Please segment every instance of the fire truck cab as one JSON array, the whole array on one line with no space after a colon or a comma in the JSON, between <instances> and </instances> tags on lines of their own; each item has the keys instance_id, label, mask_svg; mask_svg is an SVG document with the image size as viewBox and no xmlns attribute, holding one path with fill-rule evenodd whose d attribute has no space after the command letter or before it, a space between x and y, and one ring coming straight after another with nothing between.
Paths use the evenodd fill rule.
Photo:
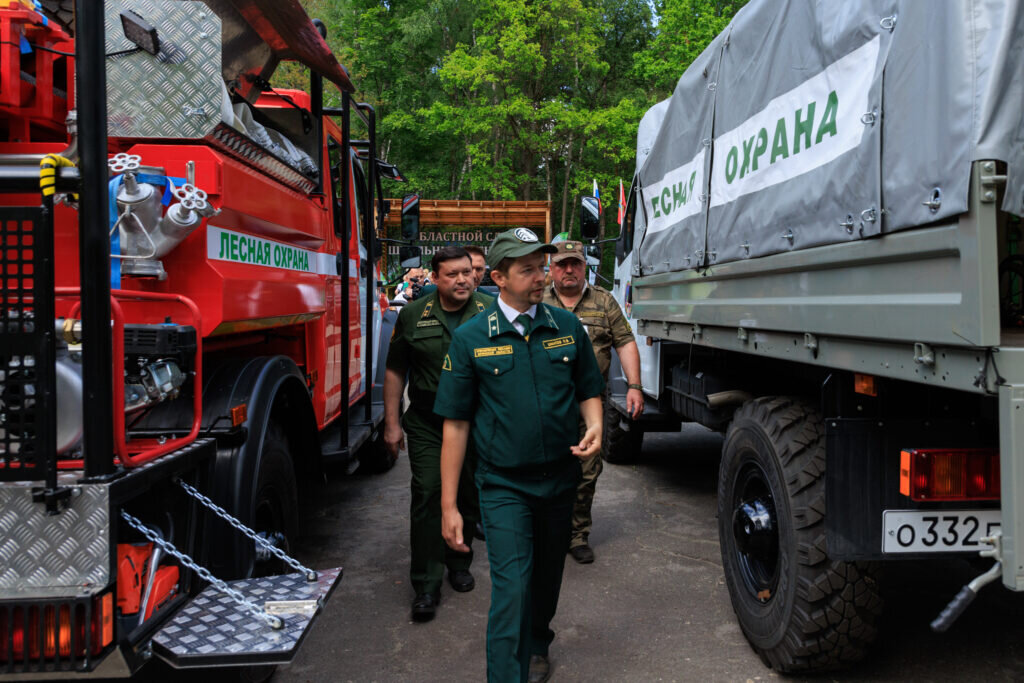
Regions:
<instances>
[{"instance_id":1,"label":"fire truck cab","mask_svg":"<svg viewBox=\"0 0 1024 683\"><path fill-rule=\"evenodd\" d=\"M288 662L339 581L342 568L314 571L289 556L303 505L314 499L327 461L382 470L394 464L378 439L383 415L378 372L388 344L379 281L377 229L385 214L380 181L402 179L396 168L376 158L374 108L352 100L353 85L324 42L324 26L310 20L296 0L0 0L0 405L0 678L129 677L155 656L178 668L271 665ZM283 60L298 62L311 74L309 91L272 89L268 80ZM340 107L324 107L324 83L339 90Z\"/></svg>"}]
</instances>

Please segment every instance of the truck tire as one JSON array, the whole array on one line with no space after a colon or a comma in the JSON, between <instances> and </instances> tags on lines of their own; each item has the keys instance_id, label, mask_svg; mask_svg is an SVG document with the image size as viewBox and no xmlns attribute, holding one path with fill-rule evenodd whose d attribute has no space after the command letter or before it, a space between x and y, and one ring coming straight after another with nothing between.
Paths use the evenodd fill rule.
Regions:
<instances>
[{"instance_id":1,"label":"truck tire","mask_svg":"<svg viewBox=\"0 0 1024 683\"><path fill-rule=\"evenodd\" d=\"M252 527L258 533L262 533L271 538L279 548L290 554L292 545L298 533L298 501L296 479L288 439L282 426L274 419L268 423L254 489ZM291 567L272 556L261 559L258 552L250 576L267 576L295 571Z\"/></svg>"},{"instance_id":2,"label":"truck tire","mask_svg":"<svg viewBox=\"0 0 1024 683\"><path fill-rule=\"evenodd\" d=\"M385 445L383 436L384 432L382 425L368 442L363 446L359 455L359 462L358 474L382 474L392 469L397 461L397 455L392 456Z\"/></svg>"},{"instance_id":3,"label":"truck tire","mask_svg":"<svg viewBox=\"0 0 1024 683\"><path fill-rule=\"evenodd\" d=\"M618 410L605 403L602 455L605 461L611 464L629 464L634 462L640 457L644 432L643 427L637 422L625 417Z\"/></svg>"},{"instance_id":4,"label":"truck tire","mask_svg":"<svg viewBox=\"0 0 1024 683\"><path fill-rule=\"evenodd\" d=\"M864 564L830 561L825 550L825 436L822 416L807 403L790 397L766 397L748 401L735 413L726 436L719 475L718 504L719 536L724 572L733 608L746 638L767 665L781 672L816 671L833 669L862 659L876 634L875 622L882 609L877 584Z\"/></svg>"}]
</instances>

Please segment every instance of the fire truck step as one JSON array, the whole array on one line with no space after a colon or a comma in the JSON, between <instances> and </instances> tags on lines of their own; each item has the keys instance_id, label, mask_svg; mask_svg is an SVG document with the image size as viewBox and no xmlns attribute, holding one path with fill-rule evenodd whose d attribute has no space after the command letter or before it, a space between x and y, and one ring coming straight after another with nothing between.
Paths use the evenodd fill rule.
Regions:
<instances>
[{"instance_id":1,"label":"fire truck step","mask_svg":"<svg viewBox=\"0 0 1024 683\"><path fill-rule=\"evenodd\" d=\"M342 567L320 571L318 581L309 582L299 573L227 582L231 587L241 592L248 599L284 620L284 628L276 630L248 613L229 597L212 586L208 586L192 601L184 606L153 638L153 652L176 668L264 664L284 664L291 661L309 628L341 579Z\"/></svg>"}]
</instances>

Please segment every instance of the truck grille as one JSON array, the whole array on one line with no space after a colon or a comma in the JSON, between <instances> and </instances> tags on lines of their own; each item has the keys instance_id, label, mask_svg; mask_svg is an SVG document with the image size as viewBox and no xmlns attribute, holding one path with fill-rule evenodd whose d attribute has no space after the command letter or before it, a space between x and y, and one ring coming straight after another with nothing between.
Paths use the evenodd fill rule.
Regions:
<instances>
[{"instance_id":1,"label":"truck grille","mask_svg":"<svg viewBox=\"0 0 1024 683\"><path fill-rule=\"evenodd\" d=\"M52 222L43 207L0 207L0 279L3 285L0 301L0 480L32 480L45 478L46 456L55 452L54 327L54 302L51 234L47 232Z\"/></svg>"}]
</instances>

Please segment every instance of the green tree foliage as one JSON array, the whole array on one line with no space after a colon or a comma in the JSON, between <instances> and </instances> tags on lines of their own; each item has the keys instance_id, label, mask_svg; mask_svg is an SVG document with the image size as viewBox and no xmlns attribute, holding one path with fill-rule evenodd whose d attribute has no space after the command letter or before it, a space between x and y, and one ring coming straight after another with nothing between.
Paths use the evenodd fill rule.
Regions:
<instances>
[{"instance_id":1,"label":"green tree foliage","mask_svg":"<svg viewBox=\"0 0 1024 683\"><path fill-rule=\"evenodd\" d=\"M677 79L714 36L722 30L744 0L354 0L302 0L309 14L326 21L329 43L357 87L356 98L374 105L379 115L379 155L398 165L410 182L408 187L428 198L551 200L554 208L553 224L556 231L571 229L577 214L577 196L591 193L593 179L599 182L607 225L615 222L619 178L627 185L634 169L636 128L646 108L670 95ZM303 87L308 78L299 68L280 68L274 84Z\"/></svg>"},{"instance_id":2,"label":"green tree foliage","mask_svg":"<svg viewBox=\"0 0 1024 683\"><path fill-rule=\"evenodd\" d=\"M657 0L657 11L660 18L657 34L649 49L636 55L635 71L641 82L648 84L653 101L658 101L671 93L683 72L703 51L715 36L723 31L737 11L745 4L747 0Z\"/></svg>"}]
</instances>

